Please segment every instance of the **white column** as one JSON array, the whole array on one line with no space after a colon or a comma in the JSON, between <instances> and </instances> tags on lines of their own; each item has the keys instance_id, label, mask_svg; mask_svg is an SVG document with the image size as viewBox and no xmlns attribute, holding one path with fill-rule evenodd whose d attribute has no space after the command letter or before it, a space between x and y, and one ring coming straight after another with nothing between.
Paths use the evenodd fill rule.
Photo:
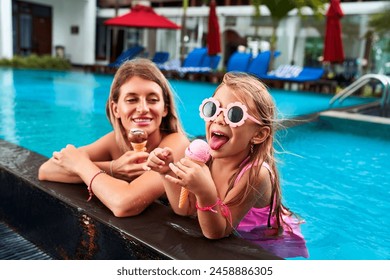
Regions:
<instances>
[{"instance_id":1,"label":"white column","mask_svg":"<svg viewBox=\"0 0 390 280\"><path fill-rule=\"evenodd\" d=\"M293 55L294 49L295 39L299 30L300 20L298 16L292 16L294 17L289 17L282 20L279 25L277 32L277 50L281 51L281 56L274 61L278 64L290 64L293 58L294 54Z\"/></svg>"},{"instance_id":2,"label":"white column","mask_svg":"<svg viewBox=\"0 0 390 280\"><path fill-rule=\"evenodd\" d=\"M84 21L86 32L85 31L86 36L84 36L84 59L83 64L85 64L90 65L95 64L95 52L96 30L96 0L88 0L87 3L84 8L84 12L85 16Z\"/></svg>"},{"instance_id":3,"label":"white column","mask_svg":"<svg viewBox=\"0 0 390 280\"><path fill-rule=\"evenodd\" d=\"M3 69L0 74L0 86L1 90L0 99L0 124L3 130L2 133L4 135L4 139L15 144L19 144L18 138L16 137L15 104L15 98L16 92L14 86L14 77L12 69Z\"/></svg>"},{"instance_id":4,"label":"white column","mask_svg":"<svg viewBox=\"0 0 390 280\"><path fill-rule=\"evenodd\" d=\"M294 61L295 61L295 65L304 66L305 45L306 43L307 34L306 29L301 29L297 34L297 36L295 46L295 53L293 57Z\"/></svg>"},{"instance_id":5,"label":"white column","mask_svg":"<svg viewBox=\"0 0 390 280\"><path fill-rule=\"evenodd\" d=\"M13 35L12 28L12 0L1 0L0 11L0 58L7 58L9 59L13 57L13 40L12 33Z\"/></svg>"},{"instance_id":6,"label":"white column","mask_svg":"<svg viewBox=\"0 0 390 280\"><path fill-rule=\"evenodd\" d=\"M359 28L359 38L365 38L368 30L368 23L369 19L368 15L361 15L360 23ZM360 40L359 52L358 56L359 58L363 58L364 56L366 40Z\"/></svg>"}]
</instances>

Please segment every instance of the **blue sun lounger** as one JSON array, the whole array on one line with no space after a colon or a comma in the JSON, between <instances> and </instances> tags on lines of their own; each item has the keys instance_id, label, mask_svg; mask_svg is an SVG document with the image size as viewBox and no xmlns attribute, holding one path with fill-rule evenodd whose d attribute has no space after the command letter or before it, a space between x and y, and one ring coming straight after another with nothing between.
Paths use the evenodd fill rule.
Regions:
<instances>
[{"instance_id":1,"label":"blue sun lounger","mask_svg":"<svg viewBox=\"0 0 390 280\"><path fill-rule=\"evenodd\" d=\"M276 81L280 81L294 83L302 83L319 80L323 76L324 72L323 68L307 67L302 67L291 65L280 65L276 70L266 74L257 75L260 79Z\"/></svg>"},{"instance_id":2,"label":"blue sun lounger","mask_svg":"<svg viewBox=\"0 0 390 280\"><path fill-rule=\"evenodd\" d=\"M162 70L168 71L169 75L177 75L182 78L187 74L190 73L195 73L201 71L200 69L206 70L205 69L202 64L207 54L207 48L195 48L190 52L189 52L187 56L184 60L182 64L182 66L178 67L166 65L161 65L159 68Z\"/></svg>"},{"instance_id":3,"label":"blue sun lounger","mask_svg":"<svg viewBox=\"0 0 390 280\"><path fill-rule=\"evenodd\" d=\"M269 65L271 56L271 53L268 49L268 51L264 51L258 54L255 58L251 60L249 66L247 70L248 73L254 75L258 77L262 75L266 75L269 69ZM276 51L275 50L274 55L275 58L279 56L280 55L280 51Z\"/></svg>"},{"instance_id":4,"label":"blue sun lounger","mask_svg":"<svg viewBox=\"0 0 390 280\"><path fill-rule=\"evenodd\" d=\"M154 55L151 60L153 60L151 61L157 64L162 64L168 61L169 57L169 53L168 52L158 51L157 50Z\"/></svg>"},{"instance_id":5,"label":"blue sun lounger","mask_svg":"<svg viewBox=\"0 0 390 280\"><path fill-rule=\"evenodd\" d=\"M181 74L186 72L189 68L194 67L200 67L204 57L207 55L207 49L205 48L195 48L190 52L189 52L187 56L184 60L181 66L179 66L175 63L169 63L169 62L164 65L159 65L160 70L162 70L169 71L173 73L177 73Z\"/></svg>"},{"instance_id":6,"label":"blue sun lounger","mask_svg":"<svg viewBox=\"0 0 390 280\"><path fill-rule=\"evenodd\" d=\"M113 68L117 68L123 63L128 60L130 60L134 58L140 54L144 51L144 47L140 46L134 46L124 51L119 55L115 61L109 64L108 65L108 66Z\"/></svg>"},{"instance_id":7,"label":"blue sun lounger","mask_svg":"<svg viewBox=\"0 0 390 280\"><path fill-rule=\"evenodd\" d=\"M206 53L207 54L203 56L202 62L201 60L200 66L196 67L181 67L179 71L183 74L191 73L192 74L206 74L216 70L221 59L221 55L209 55Z\"/></svg>"},{"instance_id":8,"label":"blue sun lounger","mask_svg":"<svg viewBox=\"0 0 390 280\"><path fill-rule=\"evenodd\" d=\"M233 53L229 59L227 65L227 72L232 72L230 71L239 72L247 72L250 62L252 58L252 54L250 53L240 52L236 51L238 52Z\"/></svg>"}]
</instances>

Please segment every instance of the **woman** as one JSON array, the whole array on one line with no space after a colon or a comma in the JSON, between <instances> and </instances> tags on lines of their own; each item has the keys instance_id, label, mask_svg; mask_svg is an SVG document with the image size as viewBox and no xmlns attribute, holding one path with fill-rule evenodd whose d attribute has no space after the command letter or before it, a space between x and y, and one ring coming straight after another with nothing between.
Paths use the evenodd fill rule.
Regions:
<instances>
[{"instance_id":1,"label":"woman","mask_svg":"<svg viewBox=\"0 0 390 280\"><path fill-rule=\"evenodd\" d=\"M71 183L79 183L83 182L87 185L90 197L94 194L100 200L118 217L134 216L140 213L155 200L164 194L164 188L163 183L158 173L153 171L145 171L145 162L150 152L159 147L168 147L172 149L174 159L181 159L184 155L184 151L189 142L182 128L176 112L173 93L167 80L158 68L150 61L146 59L136 59L124 63L117 71L114 77L106 107L106 111L114 130L87 146L76 148L72 145L68 145L59 152L53 152L53 156L40 167L38 178L44 180ZM131 129L138 129L146 132L147 140L145 151L135 152L132 147L128 138L128 134Z\"/></svg>"}]
</instances>

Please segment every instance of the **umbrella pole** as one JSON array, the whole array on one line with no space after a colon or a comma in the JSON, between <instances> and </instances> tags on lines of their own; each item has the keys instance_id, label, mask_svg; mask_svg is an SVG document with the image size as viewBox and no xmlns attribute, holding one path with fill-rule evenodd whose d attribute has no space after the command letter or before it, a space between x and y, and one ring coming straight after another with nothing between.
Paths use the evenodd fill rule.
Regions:
<instances>
[{"instance_id":1,"label":"umbrella pole","mask_svg":"<svg viewBox=\"0 0 390 280\"><path fill-rule=\"evenodd\" d=\"M107 28L106 41L106 60L107 60L109 64L110 62L110 57L111 45L110 41L111 35L110 37L111 31L110 33L110 28Z\"/></svg>"},{"instance_id":2,"label":"umbrella pole","mask_svg":"<svg viewBox=\"0 0 390 280\"><path fill-rule=\"evenodd\" d=\"M113 32L112 49L112 55L114 60L116 59L117 55L117 45L118 29L117 27L113 27ZM118 0L115 0L115 17L119 16L118 15Z\"/></svg>"},{"instance_id":3,"label":"umbrella pole","mask_svg":"<svg viewBox=\"0 0 390 280\"><path fill-rule=\"evenodd\" d=\"M181 65L183 62L185 58L185 40L184 40L186 32L186 19L188 3L188 0L183 0L183 13L181 27L181 37L180 56Z\"/></svg>"}]
</instances>

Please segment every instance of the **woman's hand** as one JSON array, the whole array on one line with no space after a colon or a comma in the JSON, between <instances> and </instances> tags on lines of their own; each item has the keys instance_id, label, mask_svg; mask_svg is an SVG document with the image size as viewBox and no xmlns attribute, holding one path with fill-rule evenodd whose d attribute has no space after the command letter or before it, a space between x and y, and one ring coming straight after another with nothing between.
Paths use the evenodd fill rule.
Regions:
<instances>
[{"instance_id":1,"label":"woman's hand","mask_svg":"<svg viewBox=\"0 0 390 280\"><path fill-rule=\"evenodd\" d=\"M167 147L165 148L157 148L150 153L148 159L147 158L145 169L148 170L152 170L157 172L163 175L169 172L170 172L169 163L173 162L174 160L172 150L172 149Z\"/></svg>"},{"instance_id":2,"label":"woman's hand","mask_svg":"<svg viewBox=\"0 0 390 280\"><path fill-rule=\"evenodd\" d=\"M149 153L145 152L140 152L128 151L120 157L111 163L111 170L114 177L128 181L132 181L137 177L141 175L146 171L144 167L145 166L145 162L149 156Z\"/></svg>"},{"instance_id":3,"label":"woman's hand","mask_svg":"<svg viewBox=\"0 0 390 280\"><path fill-rule=\"evenodd\" d=\"M81 169L83 166L86 160L89 160L89 157L87 153L80 150L75 147L75 146L69 144L59 152L53 152L53 162L57 164L63 168L67 171L71 173L77 174L77 171Z\"/></svg>"}]
</instances>

